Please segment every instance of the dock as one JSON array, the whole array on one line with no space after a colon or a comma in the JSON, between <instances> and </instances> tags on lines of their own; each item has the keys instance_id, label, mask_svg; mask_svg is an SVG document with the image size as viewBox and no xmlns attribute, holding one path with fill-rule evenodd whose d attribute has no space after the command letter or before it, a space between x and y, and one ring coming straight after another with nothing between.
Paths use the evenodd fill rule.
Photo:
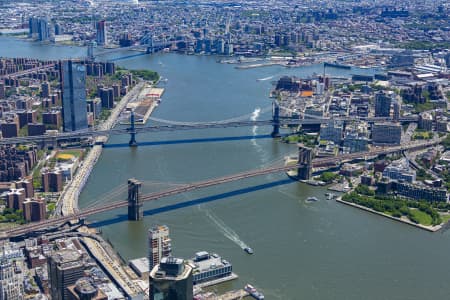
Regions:
<instances>
[{"instance_id":1,"label":"dock","mask_svg":"<svg viewBox=\"0 0 450 300\"><path fill-rule=\"evenodd\" d=\"M241 299L249 295L249 293L242 289L234 291L231 291L217 297L219 298L216 299L225 300L230 300Z\"/></svg>"},{"instance_id":2,"label":"dock","mask_svg":"<svg viewBox=\"0 0 450 300\"><path fill-rule=\"evenodd\" d=\"M216 294L212 292L200 293L195 295L193 299L200 300L235 300L242 299L250 295L249 294L249 293L242 289L238 290L235 290L227 292L221 295L216 295Z\"/></svg>"},{"instance_id":3,"label":"dock","mask_svg":"<svg viewBox=\"0 0 450 300\"><path fill-rule=\"evenodd\" d=\"M135 124L138 125L145 125L145 124L153 111L158 105L162 96L164 92L164 88L159 88L153 87L149 85L144 88L139 95L135 101L128 103L126 111L134 110L136 117ZM130 124L128 121L120 123L126 125Z\"/></svg>"},{"instance_id":4,"label":"dock","mask_svg":"<svg viewBox=\"0 0 450 300\"><path fill-rule=\"evenodd\" d=\"M250 64L238 66L234 67L237 69L249 69L254 68L265 67L277 65L285 66L285 65L279 62L265 62L267 63L262 63Z\"/></svg>"},{"instance_id":5,"label":"dock","mask_svg":"<svg viewBox=\"0 0 450 300\"><path fill-rule=\"evenodd\" d=\"M199 283L194 286L201 288L215 285L232 280L237 279L238 277L238 275L234 273L231 273L229 276L223 277L217 279Z\"/></svg>"}]
</instances>

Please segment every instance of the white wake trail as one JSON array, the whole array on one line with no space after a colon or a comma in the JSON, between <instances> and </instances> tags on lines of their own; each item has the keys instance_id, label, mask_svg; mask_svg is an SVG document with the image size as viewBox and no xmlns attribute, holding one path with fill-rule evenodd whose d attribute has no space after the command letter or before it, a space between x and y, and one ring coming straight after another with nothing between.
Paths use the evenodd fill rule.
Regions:
<instances>
[{"instance_id":1,"label":"white wake trail","mask_svg":"<svg viewBox=\"0 0 450 300\"><path fill-rule=\"evenodd\" d=\"M222 233L226 237L233 242L243 249L247 248L249 246L245 244L245 242L241 240L237 233L228 226L219 218L211 211L207 209L204 209L199 206L199 209L205 212L206 216L211 220Z\"/></svg>"}]
</instances>

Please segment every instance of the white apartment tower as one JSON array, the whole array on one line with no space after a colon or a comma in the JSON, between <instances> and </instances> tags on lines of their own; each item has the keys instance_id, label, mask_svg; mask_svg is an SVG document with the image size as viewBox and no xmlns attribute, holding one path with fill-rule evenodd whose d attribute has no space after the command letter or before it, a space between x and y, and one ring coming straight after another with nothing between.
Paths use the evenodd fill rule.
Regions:
<instances>
[{"instance_id":1,"label":"white apartment tower","mask_svg":"<svg viewBox=\"0 0 450 300\"><path fill-rule=\"evenodd\" d=\"M169 228L165 225L159 225L151 228L148 233L149 253L149 271L151 272L155 265L159 264L163 257L167 257L171 255L171 240L169 237Z\"/></svg>"}]
</instances>

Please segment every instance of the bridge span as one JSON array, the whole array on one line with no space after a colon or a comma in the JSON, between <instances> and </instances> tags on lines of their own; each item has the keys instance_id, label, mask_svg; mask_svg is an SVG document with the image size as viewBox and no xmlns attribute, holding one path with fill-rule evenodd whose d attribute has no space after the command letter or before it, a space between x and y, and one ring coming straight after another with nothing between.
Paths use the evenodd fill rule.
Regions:
<instances>
[{"instance_id":1,"label":"bridge span","mask_svg":"<svg viewBox=\"0 0 450 300\"><path fill-rule=\"evenodd\" d=\"M333 120L342 121L354 121L354 118L347 118L331 119L327 118L301 119L281 118L277 120L236 121L224 122L209 122L197 123L156 125L140 127L132 126L129 128L113 128L109 130L101 130L89 129L72 132L67 132L54 135L44 135L20 137L16 137L0 139L0 145L28 143L53 142L75 139L85 139L103 136L128 134L130 135L151 132L190 130L208 129L215 128L247 127L260 126L270 126L278 128L281 126L314 125L327 123ZM386 121L388 118L367 118L368 122ZM416 121L410 118L405 118L399 121L407 122Z\"/></svg>"},{"instance_id":2,"label":"bridge span","mask_svg":"<svg viewBox=\"0 0 450 300\"><path fill-rule=\"evenodd\" d=\"M277 166L253 170L194 183L184 185L158 192L148 194L139 196L139 202L147 202L174 195L194 190L253 177L276 173L284 172L301 167L301 164L284 166ZM128 200L114 202L98 207L91 208L69 215L47 220L41 222L28 224L1 233L0 238L9 238L26 234L35 231L43 230L72 220L85 218L92 215L128 206ZM362 158L374 157L383 154L393 153L403 151L416 150L435 145L441 141L440 139L435 140L415 143L391 147L381 148L365 152L347 154L336 157L314 159L312 163L313 167L320 167L352 160Z\"/></svg>"}]
</instances>

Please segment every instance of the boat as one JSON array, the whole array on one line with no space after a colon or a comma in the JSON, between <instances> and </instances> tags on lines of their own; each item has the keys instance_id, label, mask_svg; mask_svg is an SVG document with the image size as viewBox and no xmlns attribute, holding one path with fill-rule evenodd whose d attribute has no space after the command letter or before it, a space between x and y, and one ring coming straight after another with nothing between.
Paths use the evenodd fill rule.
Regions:
<instances>
[{"instance_id":1,"label":"boat","mask_svg":"<svg viewBox=\"0 0 450 300\"><path fill-rule=\"evenodd\" d=\"M305 200L308 202L314 202L319 201L319 199L315 197L309 197Z\"/></svg>"},{"instance_id":2,"label":"boat","mask_svg":"<svg viewBox=\"0 0 450 300\"><path fill-rule=\"evenodd\" d=\"M260 292L257 291L252 285L248 284L246 286L245 284L244 290L250 294L254 299L262 300L264 299L264 295Z\"/></svg>"},{"instance_id":3,"label":"boat","mask_svg":"<svg viewBox=\"0 0 450 300\"><path fill-rule=\"evenodd\" d=\"M324 195L328 198L325 199L329 200L333 200L331 199L335 198L336 195L333 193L327 193Z\"/></svg>"},{"instance_id":4,"label":"boat","mask_svg":"<svg viewBox=\"0 0 450 300\"><path fill-rule=\"evenodd\" d=\"M249 247L245 247L244 250L247 254L253 254L254 253L253 249Z\"/></svg>"}]
</instances>

